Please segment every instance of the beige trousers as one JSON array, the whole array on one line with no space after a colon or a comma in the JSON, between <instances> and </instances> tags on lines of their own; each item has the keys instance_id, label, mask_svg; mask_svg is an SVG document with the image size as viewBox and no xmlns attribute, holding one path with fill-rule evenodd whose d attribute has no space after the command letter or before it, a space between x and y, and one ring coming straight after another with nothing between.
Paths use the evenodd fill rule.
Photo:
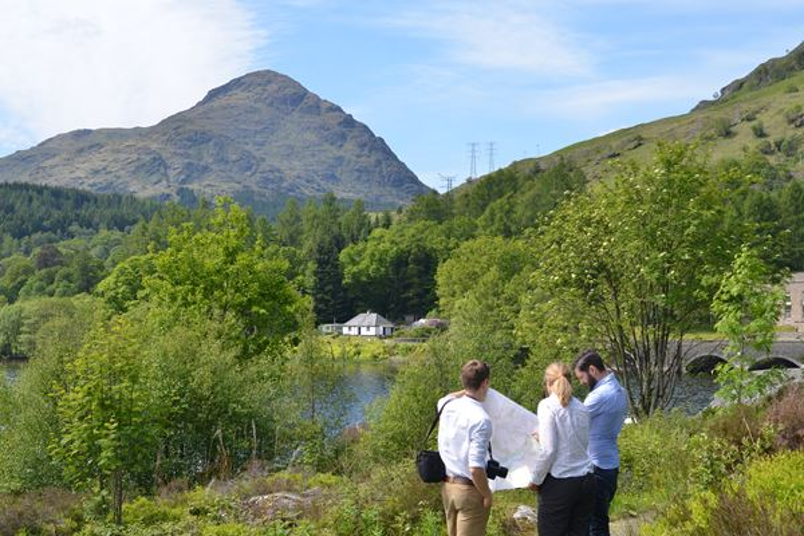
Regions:
<instances>
[{"instance_id":1,"label":"beige trousers","mask_svg":"<svg viewBox=\"0 0 804 536\"><path fill-rule=\"evenodd\" d=\"M474 486L464 484L444 483L441 490L446 518L448 536L485 536L486 528L490 513L490 508L484 508L482 496Z\"/></svg>"}]
</instances>

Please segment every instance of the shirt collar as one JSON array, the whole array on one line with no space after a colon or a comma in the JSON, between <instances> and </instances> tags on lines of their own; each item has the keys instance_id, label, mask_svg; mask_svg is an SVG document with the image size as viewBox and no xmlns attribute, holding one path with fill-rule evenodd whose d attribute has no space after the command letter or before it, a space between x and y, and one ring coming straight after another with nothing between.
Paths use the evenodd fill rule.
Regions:
<instances>
[{"instance_id":1,"label":"shirt collar","mask_svg":"<svg viewBox=\"0 0 804 536\"><path fill-rule=\"evenodd\" d=\"M595 390L604 385L613 381L614 379L614 373L610 370L607 375L596 383L595 387L591 390Z\"/></svg>"}]
</instances>

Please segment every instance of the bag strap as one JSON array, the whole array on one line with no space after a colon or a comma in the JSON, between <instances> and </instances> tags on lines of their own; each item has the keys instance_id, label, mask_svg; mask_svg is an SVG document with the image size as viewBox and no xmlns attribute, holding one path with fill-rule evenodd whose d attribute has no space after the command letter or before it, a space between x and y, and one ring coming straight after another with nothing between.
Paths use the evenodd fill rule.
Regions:
<instances>
[{"instance_id":1,"label":"bag strap","mask_svg":"<svg viewBox=\"0 0 804 536\"><path fill-rule=\"evenodd\" d=\"M422 442L422 448L419 450L423 450L429 438L434 430L440 419L441 414L446 406L448 404L453 401L457 399L457 397L453 397L448 400L437 410L436 415L427 433Z\"/></svg>"}]
</instances>

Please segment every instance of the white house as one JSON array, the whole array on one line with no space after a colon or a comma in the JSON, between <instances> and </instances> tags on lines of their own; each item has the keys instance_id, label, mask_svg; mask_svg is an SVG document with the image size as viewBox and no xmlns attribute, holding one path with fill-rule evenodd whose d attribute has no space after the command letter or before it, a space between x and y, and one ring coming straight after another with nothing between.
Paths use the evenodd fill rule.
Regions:
<instances>
[{"instance_id":1,"label":"white house","mask_svg":"<svg viewBox=\"0 0 804 536\"><path fill-rule=\"evenodd\" d=\"M389 336L393 333L395 325L377 313L366 312L356 316L344 324L342 333L345 335L382 337Z\"/></svg>"}]
</instances>

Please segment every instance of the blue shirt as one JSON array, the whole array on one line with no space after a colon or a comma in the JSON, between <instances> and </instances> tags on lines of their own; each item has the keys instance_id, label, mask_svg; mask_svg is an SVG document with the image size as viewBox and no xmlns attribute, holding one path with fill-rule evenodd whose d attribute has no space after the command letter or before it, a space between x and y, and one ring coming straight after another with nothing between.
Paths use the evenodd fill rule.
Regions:
<instances>
[{"instance_id":1,"label":"blue shirt","mask_svg":"<svg viewBox=\"0 0 804 536\"><path fill-rule=\"evenodd\" d=\"M586 398L584 404L589 411L590 417L589 448L589 455L594 465L602 469L612 469L619 468L619 454L617 439L626 416L627 408L627 400L625 391L616 379L612 372L600 380Z\"/></svg>"}]
</instances>

